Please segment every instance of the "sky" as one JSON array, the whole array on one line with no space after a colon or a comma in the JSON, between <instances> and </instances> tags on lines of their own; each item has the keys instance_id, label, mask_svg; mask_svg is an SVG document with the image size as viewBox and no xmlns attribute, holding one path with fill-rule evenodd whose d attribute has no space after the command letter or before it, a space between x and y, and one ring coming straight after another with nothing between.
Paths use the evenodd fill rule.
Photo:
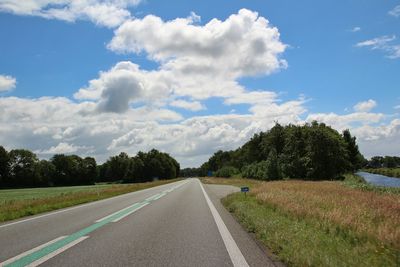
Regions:
<instances>
[{"instance_id":1,"label":"sky","mask_svg":"<svg viewBox=\"0 0 400 267\"><path fill-rule=\"evenodd\" d=\"M400 155L400 1L389 0L315 1L262 0L258 1L228 1L82 0L0 0L0 144L7 149L24 148L32 150L41 158L48 158L57 153L73 154L95 157L99 163L123 151L131 155L154 148L170 153L185 167L199 166L218 150L236 149L258 132L268 130L277 122L284 125L291 123L300 125L315 120L326 123L339 131L349 129L357 138L361 152L368 158L375 155Z\"/></svg>"}]
</instances>

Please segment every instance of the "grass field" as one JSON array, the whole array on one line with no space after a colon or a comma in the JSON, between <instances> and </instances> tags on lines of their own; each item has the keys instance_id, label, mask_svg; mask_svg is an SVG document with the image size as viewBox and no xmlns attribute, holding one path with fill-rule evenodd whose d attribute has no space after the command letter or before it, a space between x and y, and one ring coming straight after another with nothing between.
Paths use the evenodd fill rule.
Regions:
<instances>
[{"instance_id":1,"label":"grass field","mask_svg":"<svg viewBox=\"0 0 400 267\"><path fill-rule=\"evenodd\" d=\"M387 176L396 178L400 178L400 168L378 168L374 169L370 168L371 169L364 169L364 171L375 174L378 174Z\"/></svg>"},{"instance_id":2,"label":"grass field","mask_svg":"<svg viewBox=\"0 0 400 267\"><path fill-rule=\"evenodd\" d=\"M163 180L145 183L127 184L118 184L102 185L84 186L62 187L39 188L25 189L12 189L0 190L0 222L16 219L26 216L54 210L80 204L107 198L122 194L149 188L155 186L177 181L180 179L175 179L173 180Z\"/></svg>"},{"instance_id":3,"label":"grass field","mask_svg":"<svg viewBox=\"0 0 400 267\"><path fill-rule=\"evenodd\" d=\"M250 185L251 191L246 198L242 193L233 194L223 199L223 203L251 233L252 232L284 262L290 266L400 266L400 195L349 187L344 182L334 182L286 181L264 182L242 179L235 179L207 178L202 181L207 182L238 185Z\"/></svg>"}]
</instances>

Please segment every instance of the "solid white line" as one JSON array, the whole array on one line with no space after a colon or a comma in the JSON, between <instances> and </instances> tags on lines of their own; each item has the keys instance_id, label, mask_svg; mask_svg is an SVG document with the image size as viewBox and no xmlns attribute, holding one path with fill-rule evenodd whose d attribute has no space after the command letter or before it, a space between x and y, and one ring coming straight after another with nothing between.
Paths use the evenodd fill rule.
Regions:
<instances>
[{"instance_id":1,"label":"solid white line","mask_svg":"<svg viewBox=\"0 0 400 267\"><path fill-rule=\"evenodd\" d=\"M100 200L68 208L56 211L51 212L41 215L13 222L6 224L0 225L0 229L1 228L21 223L45 217L50 216L61 213L76 209L93 205L107 201L118 198L126 197L127 195L131 195L143 192L161 187L163 187L171 185L182 181L177 181L177 182L161 185L141 190L125 194L120 195L113 197Z\"/></svg>"},{"instance_id":2,"label":"solid white line","mask_svg":"<svg viewBox=\"0 0 400 267\"><path fill-rule=\"evenodd\" d=\"M120 217L113 220L112 222L117 222L122 219L135 212L140 209L149 204L147 201L146 203L144 203L139 206L133 210L127 213Z\"/></svg>"},{"instance_id":3,"label":"solid white line","mask_svg":"<svg viewBox=\"0 0 400 267\"><path fill-rule=\"evenodd\" d=\"M31 267L35 267L43 263L61 253L75 245L88 238L90 236L83 236L66 245L43 257L35 261L28 265L26 266Z\"/></svg>"},{"instance_id":4,"label":"solid white line","mask_svg":"<svg viewBox=\"0 0 400 267\"><path fill-rule=\"evenodd\" d=\"M229 255L232 262L235 267L245 267L249 266L244 257L233 238L226 226L215 207L208 196L200 180L198 180L198 184L199 183L207 203L209 207L217 226L224 243Z\"/></svg>"},{"instance_id":5,"label":"solid white line","mask_svg":"<svg viewBox=\"0 0 400 267\"><path fill-rule=\"evenodd\" d=\"M28 255L41 249L62 239L66 237L67 236L61 236L57 238L39 246L18 255L5 261L0 263L0 266L4 266L22 258Z\"/></svg>"}]
</instances>

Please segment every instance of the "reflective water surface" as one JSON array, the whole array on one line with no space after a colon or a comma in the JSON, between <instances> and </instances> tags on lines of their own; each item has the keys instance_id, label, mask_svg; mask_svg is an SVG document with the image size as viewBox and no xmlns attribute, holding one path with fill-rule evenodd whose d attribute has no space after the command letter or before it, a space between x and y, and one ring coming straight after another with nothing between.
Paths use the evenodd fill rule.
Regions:
<instances>
[{"instance_id":1,"label":"reflective water surface","mask_svg":"<svg viewBox=\"0 0 400 267\"><path fill-rule=\"evenodd\" d=\"M357 172L356 174L362 177L369 183L380 186L395 187L400 187L400 178L395 178L382 175L375 174L359 171L361 172Z\"/></svg>"}]
</instances>

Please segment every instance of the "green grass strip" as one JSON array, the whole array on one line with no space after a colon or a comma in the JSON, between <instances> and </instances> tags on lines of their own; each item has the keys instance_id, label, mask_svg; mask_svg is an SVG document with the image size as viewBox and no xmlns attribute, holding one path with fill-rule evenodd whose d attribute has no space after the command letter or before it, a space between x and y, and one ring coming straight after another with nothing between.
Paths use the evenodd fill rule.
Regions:
<instances>
[{"instance_id":1,"label":"green grass strip","mask_svg":"<svg viewBox=\"0 0 400 267\"><path fill-rule=\"evenodd\" d=\"M359 236L349 230L343 229L336 225L325 224L313 218L299 218L293 215L285 212L271 205L260 202L251 194L245 197L240 193L235 193L224 198L222 202L237 218L246 228L250 232L254 232L257 238L273 251L279 258L289 266L390 266L400 266L400 251L379 242L367 236Z\"/></svg>"}]
</instances>

